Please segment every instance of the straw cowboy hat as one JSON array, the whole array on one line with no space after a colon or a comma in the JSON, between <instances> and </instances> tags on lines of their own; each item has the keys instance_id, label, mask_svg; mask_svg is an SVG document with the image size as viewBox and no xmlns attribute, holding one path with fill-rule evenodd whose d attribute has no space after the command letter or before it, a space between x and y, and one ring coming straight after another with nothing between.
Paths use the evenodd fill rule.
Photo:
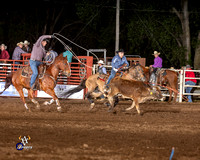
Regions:
<instances>
[{"instance_id":1,"label":"straw cowboy hat","mask_svg":"<svg viewBox=\"0 0 200 160\"><path fill-rule=\"evenodd\" d=\"M160 52L154 51L154 54L151 55L160 55Z\"/></svg>"},{"instance_id":2,"label":"straw cowboy hat","mask_svg":"<svg viewBox=\"0 0 200 160\"><path fill-rule=\"evenodd\" d=\"M99 64L104 64L104 61L103 60L99 60L98 63Z\"/></svg>"},{"instance_id":3,"label":"straw cowboy hat","mask_svg":"<svg viewBox=\"0 0 200 160\"><path fill-rule=\"evenodd\" d=\"M24 43L23 42L19 42L18 44L17 42L17 46L21 45L19 44L24 45Z\"/></svg>"},{"instance_id":4,"label":"straw cowboy hat","mask_svg":"<svg viewBox=\"0 0 200 160\"><path fill-rule=\"evenodd\" d=\"M7 49L7 45L6 47L5 44L1 44L0 47L4 46L5 50Z\"/></svg>"},{"instance_id":5,"label":"straw cowboy hat","mask_svg":"<svg viewBox=\"0 0 200 160\"><path fill-rule=\"evenodd\" d=\"M29 43L26 39L24 42L24 45L29 45L30 43L30 41Z\"/></svg>"}]
</instances>

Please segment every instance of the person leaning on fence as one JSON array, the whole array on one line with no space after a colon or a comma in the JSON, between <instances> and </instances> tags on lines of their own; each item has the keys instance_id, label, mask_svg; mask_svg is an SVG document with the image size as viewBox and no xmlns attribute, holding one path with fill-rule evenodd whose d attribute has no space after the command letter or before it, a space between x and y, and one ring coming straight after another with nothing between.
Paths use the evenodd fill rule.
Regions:
<instances>
[{"instance_id":1,"label":"person leaning on fence","mask_svg":"<svg viewBox=\"0 0 200 160\"><path fill-rule=\"evenodd\" d=\"M18 44L17 42L17 47L15 48L12 56L12 60L17 60L21 60L21 55L22 53L26 53L23 49L22 51L23 44L24 46L23 42L19 42ZM20 64L20 62L16 61L15 62L15 64Z\"/></svg>"},{"instance_id":2,"label":"person leaning on fence","mask_svg":"<svg viewBox=\"0 0 200 160\"><path fill-rule=\"evenodd\" d=\"M30 41L29 43L26 39L24 42L24 47L22 49L27 53L31 53L31 48L29 47L30 43Z\"/></svg>"},{"instance_id":3,"label":"person leaning on fence","mask_svg":"<svg viewBox=\"0 0 200 160\"><path fill-rule=\"evenodd\" d=\"M63 53L63 57L66 57L67 55L67 59L70 64L72 61L72 59L73 55L71 51L72 51L72 47L68 47L66 51L64 52Z\"/></svg>"},{"instance_id":4,"label":"person leaning on fence","mask_svg":"<svg viewBox=\"0 0 200 160\"><path fill-rule=\"evenodd\" d=\"M49 35L43 35L42 37L41 35L34 45L31 53L31 57L29 63L30 61L30 66L33 72L32 77L31 75L30 85L31 89L36 90L36 86L34 84L38 74L38 68L37 68L41 63L42 65L42 60L46 55L45 47L47 43L49 40L46 38L53 38L53 36ZM48 51L47 56L49 53Z\"/></svg>"},{"instance_id":5,"label":"person leaning on fence","mask_svg":"<svg viewBox=\"0 0 200 160\"><path fill-rule=\"evenodd\" d=\"M152 86L155 86L157 73L159 72L162 67L162 59L160 56L159 58L160 52L154 51L154 54L153 54L155 58L154 59L154 64L149 66L153 69L152 70L150 77L150 80L149 81Z\"/></svg>"},{"instance_id":6,"label":"person leaning on fence","mask_svg":"<svg viewBox=\"0 0 200 160\"><path fill-rule=\"evenodd\" d=\"M194 78L195 78L195 73L191 71L186 71L185 74L185 85L190 85L191 86L196 85L197 81L196 79L190 79L187 77ZM186 87L186 93L191 93L191 91L193 87ZM191 95L187 95L188 101L188 102L192 102L192 96ZM192 70L190 65L186 65L186 70Z\"/></svg>"},{"instance_id":7,"label":"person leaning on fence","mask_svg":"<svg viewBox=\"0 0 200 160\"><path fill-rule=\"evenodd\" d=\"M129 64L125 56L124 55L124 50L122 49L118 50L120 51L116 51L117 55L113 57L112 62L112 68L111 73L106 84L105 88L106 90L109 89L109 86L108 86L111 80L115 77L116 73L122 69L122 68L130 66L129 65Z\"/></svg>"},{"instance_id":8,"label":"person leaning on fence","mask_svg":"<svg viewBox=\"0 0 200 160\"><path fill-rule=\"evenodd\" d=\"M6 44L1 44L0 47L1 50L0 59L4 59L4 63L6 63L6 59L7 61L10 57L10 56L7 50L6 51L7 47L7 46L4 45Z\"/></svg>"}]
</instances>

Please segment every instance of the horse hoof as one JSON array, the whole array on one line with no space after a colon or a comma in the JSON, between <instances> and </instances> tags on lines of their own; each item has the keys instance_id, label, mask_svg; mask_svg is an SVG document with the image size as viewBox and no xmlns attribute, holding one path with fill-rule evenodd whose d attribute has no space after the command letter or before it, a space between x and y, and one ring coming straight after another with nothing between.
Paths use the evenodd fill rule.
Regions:
<instances>
[{"instance_id":1,"label":"horse hoof","mask_svg":"<svg viewBox=\"0 0 200 160\"><path fill-rule=\"evenodd\" d=\"M95 105L95 103L91 103L90 108L91 109L93 109Z\"/></svg>"},{"instance_id":2,"label":"horse hoof","mask_svg":"<svg viewBox=\"0 0 200 160\"><path fill-rule=\"evenodd\" d=\"M32 111L30 108L28 110L27 108L25 112L27 113L31 113Z\"/></svg>"},{"instance_id":3,"label":"horse hoof","mask_svg":"<svg viewBox=\"0 0 200 160\"><path fill-rule=\"evenodd\" d=\"M41 109L39 104L38 106L37 104L36 109L39 110Z\"/></svg>"},{"instance_id":4,"label":"horse hoof","mask_svg":"<svg viewBox=\"0 0 200 160\"><path fill-rule=\"evenodd\" d=\"M47 101L46 101L42 104L47 105L50 103Z\"/></svg>"},{"instance_id":5,"label":"horse hoof","mask_svg":"<svg viewBox=\"0 0 200 160\"><path fill-rule=\"evenodd\" d=\"M61 113L63 113L62 108L61 107L57 107L57 111Z\"/></svg>"}]
</instances>

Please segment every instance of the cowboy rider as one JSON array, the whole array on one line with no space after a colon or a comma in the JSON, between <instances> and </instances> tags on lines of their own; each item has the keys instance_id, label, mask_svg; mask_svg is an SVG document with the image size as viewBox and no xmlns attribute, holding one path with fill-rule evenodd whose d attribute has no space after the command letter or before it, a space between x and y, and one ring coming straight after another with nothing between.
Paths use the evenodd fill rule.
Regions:
<instances>
[{"instance_id":1,"label":"cowboy rider","mask_svg":"<svg viewBox=\"0 0 200 160\"><path fill-rule=\"evenodd\" d=\"M38 68L37 68L41 63L42 65L42 58L43 58L47 55L45 54L49 55L49 52L46 53L45 48L46 45L49 40L46 38L53 38L53 36L49 35L43 35L42 37L41 35L34 45L31 53L31 57L29 62L30 64L31 70L32 68L33 73L31 77L30 84L31 89L36 90L35 81L38 75Z\"/></svg>"},{"instance_id":2,"label":"cowboy rider","mask_svg":"<svg viewBox=\"0 0 200 160\"><path fill-rule=\"evenodd\" d=\"M125 56L124 55L124 51L125 50L121 49L117 51L116 50L117 55L113 57L112 62L112 68L111 73L106 84L106 89L110 88L108 86L108 85L113 78L115 77L116 73L124 67L128 67L129 65L129 64Z\"/></svg>"},{"instance_id":3,"label":"cowboy rider","mask_svg":"<svg viewBox=\"0 0 200 160\"><path fill-rule=\"evenodd\" d=\"M159 72L162 67L162 59L160 56L159 58L160 52L154 51L154 54L151 55L154 55L155 59L154 57L154 64L149 66L154 70L151 72L149 83L150 82L152 86L155 86L156 84L156 77L158 72L158 70Z\"/></svg>"},{"instance_id":4,"label":"cowboy rider","mask_svg":"<svg viewBox=\"0 0 200 160\"><path fill-rule=\"evenodd\" d=\"M97 73L98 72L100 74L107 74L106 68L104 66L104 61L103 60L99 60L98 63L98 67L99 65Z\"/></svg>"}]
</instances>

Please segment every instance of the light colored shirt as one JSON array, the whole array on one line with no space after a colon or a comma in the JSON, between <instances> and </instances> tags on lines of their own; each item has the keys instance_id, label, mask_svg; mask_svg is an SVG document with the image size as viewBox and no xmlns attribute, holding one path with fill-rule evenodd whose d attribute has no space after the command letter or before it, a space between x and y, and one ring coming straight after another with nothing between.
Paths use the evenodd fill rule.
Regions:
<instances>
[{"instance_id":1,"label":"light colored shirt","mask_svg":"<svg viewBox=\"0 0 200 160\"><path fill-rule=\"evenodd\" d=\"M99 74L107 74L106 68L104 66L100 66L98 70Z\"/></svg>"},{"instance_id":2,"label":"light colored shirt","mask_svg":"<svg viewBox=\"0 0 200 160\"><path fill-rule=\"evenodd\" d=\"M43 47L41 43L44 39L49 38L51 38L51 35L44 35L40 37L39 38L35 44L34 44L31 54L31 58L29 59L40 61L42 61L42 58L46 56L46 52L44 46Z\"/></svg>"}]
</instances>

